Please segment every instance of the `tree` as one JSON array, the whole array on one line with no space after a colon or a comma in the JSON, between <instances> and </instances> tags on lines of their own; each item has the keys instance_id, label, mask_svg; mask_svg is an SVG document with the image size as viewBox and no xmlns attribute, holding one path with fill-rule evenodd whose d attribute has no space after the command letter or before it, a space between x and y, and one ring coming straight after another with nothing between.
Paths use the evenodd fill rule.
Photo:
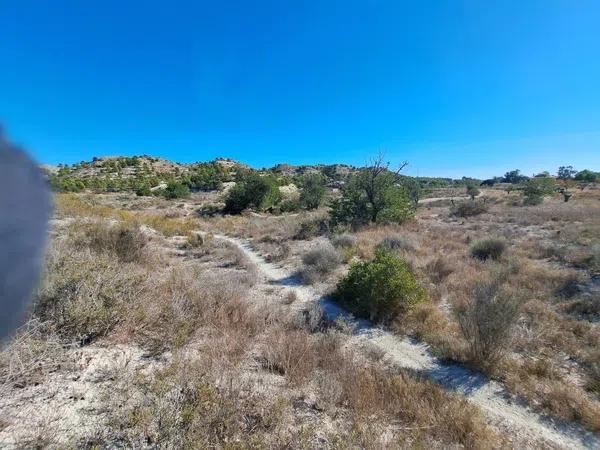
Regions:
<instances>
[{"instance_id":1,"label":"tree","mask_svg":"<svg viewBox=\"0 0 600 450\"><path fill-rule=\"evenodd\" d=\"M504 177L503 178L503 182L507 183L518 184L528 180L528 177L520 173L520 170L516 169L505 173Z\"/></svg>"},{"instance_id":2,"label":"tree","mask_svg":"<svg viewBox=\"0 0 600 450\"><path fill-rule=\"evenodd\" d=\"M525 205L536 205L542 203L544 196L552 195L556 189L556 184L553 178L545 178L535 178L528 181L523 189L524 201Z\"/></svg>"},{"instance_id":3,"label":"tree","mask_svg":"<svg viewBox=\"0 0 600 450\"><path fill-rule=\"evenodd\" d=\"M240 214L244 209L251 208L264 209L275 205L282 199L276 181L271 177L262 177L255 173L250 172L244 175L229 192L225 202L225 211L232 214Z\"/></svg>"},{"instance_id":4,"label":"tree","mask_svg":"<svg viewBox=\"0 0 600 450\"><path fill-rule=\"evenodd\" d=\"M590 182L596 182L600 177L600 173L598 172L594 172L590 170L586 169L584 169L576 174L575 179L575 180L579 181Z\"/></svg>"},{"instance_id":5,"label":"tree","mask_svg":"<svg viewBox=\"0 0 600 450\"><path fill-rule=\"evenodd\" d=\"M397 170L393 172L389 170L389 163L383 163L383 155L380 154L370 165L359 170L344 187L341 198L332 205L332 217L334 222L351 224L355 226L371 222L384 222L388 221L401 222L414 215L414 207L407 195L405 189L400 185L399 172L408 164L403 162Z\"/></svg>"},{"instance_id":6,"label":"tree","mask_svg":"<svg viewBox=\"0 0 600 450\"><path fill-rule=\"evenodd\" d=\"M301 206L307 209L317 209L321 204L325 195L326 190L323 177L315 174L316 175L308 175L302 179L301 184L300 198L299 199Z\"/></svg>"},{"instance_id":7,"label":"tree","mask_svg":"<svg viewBox=\"0 0 600 450\"><path fill-rule=\"evenodd\" d=\"M577 173L577 171L572 167L574 166L561 166L558 168L558 172L557 174L559 179L564 180L572 179Z\"/></svg>"},{"instance_id":8,"label":"tree","mask_svg":"<svg viewBox=\"0 0 600 450\"><path fill-rule=\"evenodd\" d=\"M407 176L402 178L401 184L410 200L413 202L415 207L417 207L421 194L421 184L417 178Z\"/></svg>"}]
</instances>

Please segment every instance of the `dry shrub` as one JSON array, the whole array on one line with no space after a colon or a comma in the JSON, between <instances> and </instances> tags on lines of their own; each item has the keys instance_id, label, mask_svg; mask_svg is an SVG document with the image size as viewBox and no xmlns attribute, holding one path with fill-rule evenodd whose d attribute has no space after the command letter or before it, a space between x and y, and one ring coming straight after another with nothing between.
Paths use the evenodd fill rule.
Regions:
<instances>
[{"instance_id":1,"label":"dry shrub","mask_svg":"<svg viewBox=\"0 0 600 450\"><path fill-rule=\"evenodd\" d=\"M84 226L84 230L87 245L93 250L99 252L107 252L115 256L121 261L126 263L131 262L141 262L146 255L147 238L140 229L139 224L117 224L113 225L102 222L94 222Z\"/></svg>"},{"instance_id":2,"label":"dry shrub","mask_svg":"<svg viewBox=\"0 0 600 450\"><path fill-rule=\"evenodd\" d=\"M266 337L265 348L262 354L264 367L271 371L284 375L287 382L295 386L303 385L311 379L314 372L318 367L328 367L333 359L339 359L339 343L334 334L320 334L312 335L303 330L297 330L276 329Z\"/></svg>"},{"instance_id":3,"label":"dry shrub","mask_svg":"<svg viewBox=\"0 0 600 450\"><path fill-rule=\"evenodd\" d=\"M340 256L332 245L328 242L319 244L319 246L308 251L302 258L304 265L301 274L303 281L310 284L322 279L328 274L337 268L341 264L341 260Z\"/></svg>"},{"instance_id":4,"label":"dry shrub","mask_svg":"<svg viewBox=\"0 0 600 450\"><path fill-rule=\"evenodd\" d=\"M335 248L348 249L356 246L357 242L357 238L350 234L340 234L342 235L337 235L331 238L331 242Z\"/></svg>"},{"instance_id":5,"label":"dry shrub","mask_svg":"<svg viewBox=\"0 0 600 450\"><path fill-rule=\"evenodd\" d=\"M57 370L63 363L65 351L60 341L47 324L33 319L20 328L12 339L0 352L0 389L10 386L21 388L30 385L40 383L47 373Z\"/></svg>"},{"instance_id":6,"label":"dry shrub","mask_svg":"<svg viewBox=\"0 0 600 450\"><path fill-rule=\"evenodd\" d=\"M535 405L536 409L546 412L559 419L570 422L579 422L589 429L595 431L600 430L600 407L597 401L592 400L586 392L566 381L556 374L548 376L547 368L541 368L538 364L516 368L504 373L504 381L510 390L521 397L529 399L531 404Z\"/></svg>"},{"instance_id":7,"label":"dry shrub","mask_svg":"<svg viewBox=\"0 0 600 450\"><path fill-rule=\"evenodd\" d=\"M76 249L63 242L55 242L48 251L46 274L43 284L34 302L34 315L43 321L49 321L62 338L85 342L109 332L120 321L128 307L134 303L145 291L145 271L134 263L117 262L112 255L101 253L91 253L88 248Z\"/></svg>"},{"instance_id":8,"label":"dry shrub","mask_svg":"<svg viewBox=\"0 0 600 450\"><path fill-rule=\"evenodd\" d=\"M289 256L290 252L290 248L288 243L282 240L269 237L266 237L261 239L258 245L261 252L265 259L269 262L277 262L281 261L285 259Z\"/></svg>"},{"instance_id":9,"label":"dry shrub","mask_svg":"<svg viewBox=\"0 0 600 450\"><path fill-rule=\"evenodd\" d=\"M181 268L172 271L167 278L153 286L153 297L151 302L138 303L129 313L123 325L123 329L130 330L140 344L155 354L159 354L166 350L180 348L186 344L198 329L209 324L226 337L227 341L219 350L235 359L241 357L247 350L246 342L260 330L260 318L242 297L249 288L248 280L242 275L229 274L226 284L221 276L198 273L189 269Z\"/></svg>"},{"instance_id":10,"label":"dry shrub","mask_svg":"<svg viewBox=\"0 0 600 450\"><path fill-rule=\"evenodd\" d=\"M484 201L472 200L467 201L463 201L455 203L451 208L450 211L452 215L463 218L475 216L482 214L488 211L488 205Z\"/></svg>"},{"instance_id":11,"label":"dry shrub","mask_svg":"<svg viewBox=\"0 0 600 450\"><path fill-rule=\"evenodd\" d=\"M282 413L289 405L278 397L270 399L253 393L248 382L236 373L223 374L224 383L216 383L201 359L177 358L174 362L150 375L126 379L115 377L118 381L106 401L110 417L107 427L97 436L90 437L87 441L105 444L115 443L128 448L141 448L149 446L160 448L228 448L232 442L244 442L250 445L268 442L285 432L277 427L282 421Z\"/></svg>"},{"instance_id":12,"label":"dry shrub","mask_svg":"<svg viewBox=\"0 0 600 450\"><path fill-rule=\"evenodd\" d=\"M492 447L496 441L494 434L486 425L476 408L463 399L450 395L434 383L415 379L403 373L392 375L374 367L365 368L346 359L332 375L341 388L337 399L338 405L347 405L357 423L363 424L387 418L392 418L400 423L403 428L414 430L413 437L425 438L447 445L454 442L468 448ZM331 386L325 386L332 390Z\"/></svg>"},{"instance_id":13,"label":"dry shrub","mask_svg":"<svg viewBox=\"0 0 600 450\"><path fill-rule=\"evenodd\" d=\"M482 260L492 259L495 260L499 260L506 248L506 242L502 239L490 238L478 241L477 241L471 245L470 250L471 255L476 258Z\"/></svg>"},{"instance_id":14,"label":"dry shrub","mask_svg":"<svg viewBox=\"0 0 600 450\"><path fill-rule=\"evenodd\" d=\"M456 307L455 312L461 330L469 346L468 358L476 366L482 368L493 368L504 355L511 343L513 331L519 312L519 305L518 301L501 290L499 284L495 281L490 282L477 282L473 289L471 298Z\"/></svg>"},{"instance_id":15,"label":"dry shrub","mask_svg":"<svg viewBox=\"0 0 600 450\"><path fill-rule=\"evenodd\" d=\"M294 237L295 239L302 240L306 240L310 239L314 237L320 236L328 233L330 229L329 220L327 219L316 217L318 218L312 218L312 217L307 220L301 222L297 232Z\"/></svg>"},{"instance_id":16,"label":"dry shrub","mask_svg":"<svg viewBox=\"0 0 600 450\"><path fill-rule=\"evenodd\" d=\"M415 245L413 241L408 237L398 233L385 236L378 245L378 248L383 249L389 251L415 251Z\"/></svg>"},{"instance_id":17,"label":"dry shrub","mask_svg":"<svg viewBox=\"0 0 600 450\"><path fill-rule=\"evenodd\" d=\"M205 240L204 236L200 233L196 232L191 232L193 233L189 233L186 240L185 247L190 248L197 248L201 247L205 244Z\"/></svg>"},{"instance_id":18,"label":"dry shrub","mask_svg":"<svg viewBox=\"0 0 600 450\"><path fill-rule=\"evenodd\" d=\"M435 283L440 283L446 278L454 271L454 267L449 260L441 256L437 256L428 263L425 268L431 280Z\"/></svg>"}]
</instances>

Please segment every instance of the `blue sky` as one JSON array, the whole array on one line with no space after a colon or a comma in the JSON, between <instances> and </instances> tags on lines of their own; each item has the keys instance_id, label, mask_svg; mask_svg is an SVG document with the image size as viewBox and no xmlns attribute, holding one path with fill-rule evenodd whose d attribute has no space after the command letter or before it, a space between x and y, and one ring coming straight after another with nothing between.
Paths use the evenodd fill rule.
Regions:
<instances>
[{"instance_id":1,"label":"blue sky","mask_svg":"<svg viewBox=\"0 0 600 450\"><path fill-rule=\"evenodd\" d=\"M231 157L259 167L282 163L344 162L359 165L381 150L392 163L409 160L408 174L487 177L520 167L527 174L568 164L600 171L600 2L583 0L495 1L324 1L173 2L104 0L100 2L11 0L0 2L0 120L10 137L30 150L41 163L75 162L96 156L145 153L186 162L211 159L217 156Z\"/></svg>"}]
</instances>

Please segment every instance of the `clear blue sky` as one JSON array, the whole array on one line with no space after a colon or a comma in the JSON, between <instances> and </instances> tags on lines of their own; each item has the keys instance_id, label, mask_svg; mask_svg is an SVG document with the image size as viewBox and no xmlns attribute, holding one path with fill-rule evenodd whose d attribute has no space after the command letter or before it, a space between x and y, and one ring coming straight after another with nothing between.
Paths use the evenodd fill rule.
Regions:
<instances>
[{"instance_id":1,"label":"clear blue sky","mask_svg":"<svg viewBox=\"0 0 600 450\"><path fill-rule=\"evenodd\" d=\"M600 171L600 2L594 0L484 1L288 1L208 2L0 0L0 120L13 140L27 147L41 163L88 161L92 156L148 154L189 162L226 155L258 167L282 163L343 162L361 164L382 149L393 163L409 160L408 174L486 177L520 167L526 174L567 164Z\"/></svg>"}]
</instances>

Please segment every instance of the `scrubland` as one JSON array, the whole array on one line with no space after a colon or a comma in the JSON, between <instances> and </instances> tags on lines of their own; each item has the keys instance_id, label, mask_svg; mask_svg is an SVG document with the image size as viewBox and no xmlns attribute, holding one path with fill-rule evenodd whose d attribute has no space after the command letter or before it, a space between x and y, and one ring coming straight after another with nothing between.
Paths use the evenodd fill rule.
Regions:
<instances>
[{"instance_id":1,"label":"scrubland","mask_svg":"<svg viewBox=\"0 0 600 450\"><path fill-rule=\"evenodd\" d=\"M542 440L525 442L460 396L414 372L394 366L379 349L349 345L350 325L327 320L316 305L303 305L286 282L269 282L245 253L218 236L225 235L246 239L267 261L297 273L298 282L332 297L352 290L352 274L366 274L378 289L376 299L390 299L372 315L361 299L340 301L347 309L395 333L426 343L432 353L500 381L517 401L564 423L575 423L596 434L600 432L600 189L577 190L568 203L553 197L536 206L521 206L516 193L484 189L477 200L486 206L475 214L457 214L455 193L443 191L421 204L414 218L399 225L372 224L355 229L329 227L326 208L284 214L246 213L239 215L206 214L206 206L216 201L215 194L195 194L186 199L172 201L124 194L57 194L44 276L27 322L0 353L1 410L0 447L22 448L495 448L549 445ZM374 263L386 257L385 267L396 266L394 290L383 289L381 280L391 278ZM417 289L418 295L396 295L399 291Z\"/></svg>"}]
</instances>

